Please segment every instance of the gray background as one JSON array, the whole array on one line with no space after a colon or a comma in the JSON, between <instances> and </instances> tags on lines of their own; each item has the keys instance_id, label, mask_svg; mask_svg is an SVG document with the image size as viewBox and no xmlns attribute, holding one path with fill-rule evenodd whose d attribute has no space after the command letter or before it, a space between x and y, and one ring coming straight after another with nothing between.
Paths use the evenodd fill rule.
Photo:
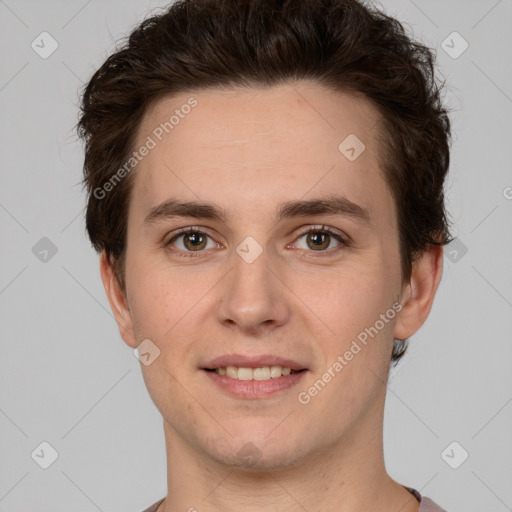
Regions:
<instances>
[{"instance_id":1,"label":"gray background","mask_svg":"<svg viewBox=\"0 0 512 512\"><path fill-rule=\"evenodd\" d=\"M72 130L77 119L78 89L114 48L114 43L154 8L165 5L165 1L56 1L0 0L0 54L1 161L0 218L1 225L0 308L1 347L0 370L0 512L139 511L166 494L165 450L161 417L147 394L137 359L119 336L100 279L97 256L85 238L83 217L84 199L80 183L83 151ZM512 174L511 167L512 71L511 0L441 1L382 0L381 7L408 25L416 38L437 49L439 69L448 82L447 103L457 111L452 114L454 138L447 198L458 242L447 250L443 278L429 320L413 338L408 354L390 379L385 417L385 457L390 475L402 484L413 486L451 512L512 511L512 371L512 270ZM44 60L30 45L45 30L59 43L56 51ZM58 452L58 459L47 469L42 469L31 456L44 440ZM470 45L462 55L463 43L453 32L457 31ZM451 468L462 460L463 449L470 455L456 470ZM455 440L458 445L443 452Z\"/></svg>"}]
</instances>

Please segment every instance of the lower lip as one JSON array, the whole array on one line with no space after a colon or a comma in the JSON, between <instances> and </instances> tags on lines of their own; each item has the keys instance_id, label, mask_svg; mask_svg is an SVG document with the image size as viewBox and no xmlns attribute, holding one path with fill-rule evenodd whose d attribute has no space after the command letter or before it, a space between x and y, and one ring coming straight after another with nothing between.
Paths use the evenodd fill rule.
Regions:
<instances>
[{"instance_id":1,"label":"lower lip","mask_svg":"<svg viewBox=\"0 0 512 512\"><path fill-rule=\"evenodd\" d=\"M263 398L296 385L304 376L308 372L305 370L290 375L261 381L255 380L249 380L247 381L236 379L221 375L216 372L203 370L204 373L218 386L225 391L240 398L254 399Z\"/></svg>"}]
</instances>

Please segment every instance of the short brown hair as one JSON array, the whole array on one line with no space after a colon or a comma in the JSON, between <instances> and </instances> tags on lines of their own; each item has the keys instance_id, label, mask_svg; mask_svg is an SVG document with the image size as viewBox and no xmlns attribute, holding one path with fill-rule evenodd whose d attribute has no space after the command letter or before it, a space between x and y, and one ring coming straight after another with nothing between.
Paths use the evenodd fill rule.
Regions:
<instances>
[{"instance_id":1,"label":"short brown hair","mask_svg":"<svg viewBox=\"0 0 512 512\"><path fill-rule=\"evenodd\" d=\"M124 268L128 209L133 180L132 172L101 199L96 192L123 166L133 149L135 134L148 107L157 100L177 93L207 88L264 87L296 80L311 80L341 92L361 93L371 100L382 116L380 139L381 166L397 207L402 275L404 283L410 279L414 260L430 245L443 245L451 241L444 201L443 185L449 165L450 121L441 100L442 85L436 80L434 69L435 51L410 39L401 23L358 0L177 0L162 13L144 20L94 74L84 88L77 131L85 142L84 183L88 193L86 229L96 251L105 251L114 268L118 280L125 292ZM406 340L395 340L391 361L397 363L407 349Z\"/></svg>"}]
</instances>

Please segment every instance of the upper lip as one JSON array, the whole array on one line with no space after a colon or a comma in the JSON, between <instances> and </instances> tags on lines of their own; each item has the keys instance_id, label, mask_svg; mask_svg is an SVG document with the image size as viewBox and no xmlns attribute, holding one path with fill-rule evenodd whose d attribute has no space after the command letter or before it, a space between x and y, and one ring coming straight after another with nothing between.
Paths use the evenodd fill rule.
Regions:
<instances>
[{"instance_id":1,"label":"upper lip","mask_svg":"<svg viewBox=\"0 0 512 512\"><path fill-rule=\"evenodd\" d=\"M293 360L284 358L274 355L270 355L250 356L238 354L226 354L213 359L203 367L206 369L216 369L221 367L234 366L238 367L257 368L268 366L278 366L298 371L306 369L306 366Z\"/></svg>"}]
</instances>

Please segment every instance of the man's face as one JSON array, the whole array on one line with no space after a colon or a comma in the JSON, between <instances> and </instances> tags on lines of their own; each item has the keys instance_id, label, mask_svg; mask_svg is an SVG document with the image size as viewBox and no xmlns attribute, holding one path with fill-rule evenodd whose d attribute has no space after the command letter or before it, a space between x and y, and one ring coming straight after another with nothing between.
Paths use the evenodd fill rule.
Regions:
<instances>
[{"instance_id":1,"label":"man's face","mask_svg":"<svg viewBox=\"0 0 512 512\"><path fill-rule=\"evenodd\" d=\"M134 346L147 338L159 348L160 355L142 370L148 390L173 436L199 452L230 465L240 463L248 451L261 467L271 468L296 463L342 442L378 433L396 321L392 306L402 295L396 209L383 177L376 143L378 112L364 97L331 92L317 84L287 85L265 89L199 91L159 101L143 118L134 149L148 143L148 135L157 143L135 168L135 182L129 210L126 264L127 299L134 333L124 339ZM144 222L152 210L168 200L211 204L224 213L226 218L152 215L152 221ZM233 366L279 366L279 358L288 361L281 364L303 371L287 376L277 368L270 379L266 370L241 371L242 378L258 377L264 380L238 380L206 369ZM322 212L281 207L289 203L336 199L344 208ZM157 129L179 109L180 117L168 134ZM201 233L176 235L182 228L193 228ZM192 108L182 108L192 96L198 103ZM363 153L354 136L365 145Z\"/></svg>"}]
</instances>

